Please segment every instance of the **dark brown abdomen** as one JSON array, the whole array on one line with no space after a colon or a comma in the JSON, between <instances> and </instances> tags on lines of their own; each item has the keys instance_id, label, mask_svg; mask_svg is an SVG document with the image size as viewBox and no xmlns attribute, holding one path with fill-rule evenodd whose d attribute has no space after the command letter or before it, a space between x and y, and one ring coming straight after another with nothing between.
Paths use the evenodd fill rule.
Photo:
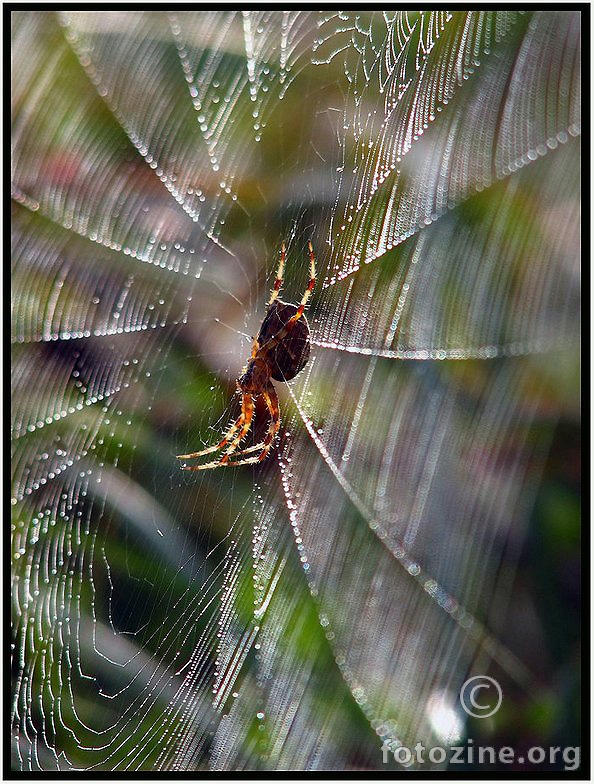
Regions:
<instances>
[{"instance_id":1,"label":"dark brown abdomen","mask_svg":"<svg viewBox=\"0 0 594 784\"><path fill-rule=\"evenodd\" d=\"M305 367L310 355L309 326L304 314L293 326L280 342L270 351L271 376L274 380L286 381L295 377ZM263 348L267 342L279 334L288 321L298 311L298 306L277 300L271 305L262 323L258 339L259 347Z\"/></svg>"}]
</instances>

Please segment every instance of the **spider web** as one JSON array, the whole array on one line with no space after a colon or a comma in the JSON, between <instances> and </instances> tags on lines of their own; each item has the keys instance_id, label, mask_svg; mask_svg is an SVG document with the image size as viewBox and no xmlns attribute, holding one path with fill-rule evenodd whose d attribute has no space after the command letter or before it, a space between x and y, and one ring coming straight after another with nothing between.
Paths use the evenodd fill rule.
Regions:
<instances>
[{"instance_id":1,"label":"spider web","mask_svg":"<svg viewBox=\"0 0 594 784\"><path fill-rule=\"evenodd\" d=\"M450 744L462 738L465 718L456 699L463 680L491 664L529 692L535 687L532 666L504 634L509 604L518 599L515 572L557 420L574 420L579 302L580 20L579 13L454 12L67 12L13 12L12 299L12 765L20 770L305 770L382 769L380 745ZM284 300L298 301L307 282L307 240L317 250L318 282L308 309L313 354L305 370L279 391L283 429L275 451L262 466L182 475L174 456L213 443L240 408L234 385L260 324L282 241L288 243ZM258 407L253 442L267 427L265 410Z\"/></svg>"}]
</instances>

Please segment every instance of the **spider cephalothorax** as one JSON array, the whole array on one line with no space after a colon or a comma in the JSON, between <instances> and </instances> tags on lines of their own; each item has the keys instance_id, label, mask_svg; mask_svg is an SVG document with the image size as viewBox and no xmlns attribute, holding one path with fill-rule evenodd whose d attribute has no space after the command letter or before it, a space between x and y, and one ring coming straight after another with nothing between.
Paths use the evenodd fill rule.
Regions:
<instances>
[{"instance_id":1,"label":"spider cephalothorax","mask_svg":"<svg viewBox=\"0 0 594 784\"><path fill-rule=\"evenodd\" d=\"M253 343L251 356L237 381L237 385L241 398L241 414L228 430L222 440L217 444L197 452L176 456L181 459L197 458L216 451L225 450L220 459L200 465L183 466L184 470L196 471L228 465L237 465L262 462L269 453L280 427L280 414L278 397L271 380L286 381L295 377L307 363L310 353L309 326L304 315L305 306L315 285L315 260L312 246L309 242L310 268L310 280L299 305L283 302L277 298L282 285L285 260L285 245L282 245L280 263L265 317ZM270 424L264 440L254 446L238 451L239 445L249 432L254 413L255 401L261 394L270 414ZM259 454L250 457L246 456L255 452Z\"/></svg>"}]
</instances>

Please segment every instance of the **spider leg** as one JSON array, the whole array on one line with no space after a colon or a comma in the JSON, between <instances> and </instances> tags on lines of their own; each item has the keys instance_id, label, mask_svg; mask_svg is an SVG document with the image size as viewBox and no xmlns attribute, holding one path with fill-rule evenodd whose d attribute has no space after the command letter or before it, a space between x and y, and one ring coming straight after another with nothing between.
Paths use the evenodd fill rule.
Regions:
<instances>
[{"instance_id":1,"label":"spider leg","mask_svg":"<svg viewBox=\"0 0 594 784\"><path fill-rule=\"evenodd\" d=\"M282 286L285 261L285 245L283 241L281 249L280 261L275 282L272 289L271 296L267 304L270 305L274 302L277 297Z\"/></svg>"},{"instance_id":2,"label":"spider leg","mask_svg":"<svg viewBox=\"0 0 594 784\"><path fill-rule=\"evenodd\" d=\"M253 457L230 461L225 462L228 465L241 465L261 462L267 458L274 441L274 439L280 428L280 410L278 397L273 385L269 384L262 394L271 416L270 424L265 439L260 443L241 451L235 453L232 457L236 458L260 450L260 454Z\"/></svg>"},{"instance_id":3,"label":"spider leg","mask_svg":"<svg viewBox=\"0 0 594 784\"><path fill-rule=\"evenodd\" d=\"M233 454L241 442L248 434L254 414L254 399L252 395L244 392L244 396L245 406L244 404L245 416L244 421L237 435L220 460L221 464L227 463L231 454Z\"/></svg>"},{"instance_id":4,"label":"spider leg","mask_svg":"<svg viewBox=\"0 0 594 784\"><path fill-rule=\"evenodd\" d=\"M252 359L256 356L259 350L260 346L257 337L253 340L251 359ZM246 370L247 366L242 369L242 375Z\"/></svg>"},{"instance_id":5,"label":"spider leg","mask_svg":"<svg viewBox=\"0 0 594 784\"><path fill-rule=\"evenodd\" d=\"M311 241L308 244L310 263L310 279L307 287L301 301L301 305L305 306L315 286L316 278L315 257Z\"/></svg>"},{"instance_id":6,"label":"spider leg","mask_svg":"<svg viewBox=\"0 0 594 784\"><path fill-rule=\"evenodd\" d=\"M252 395L244 393L242 399L242 412L243 422L239 428L239 432L221 458L208 463L191 466L183 466L183 470L190 471L199 471L219 467L228 464L230 456L234 453L241 441L247 434L251 425L254 411L254 401ZM210 449L211 452L223 447L219 446ZM226 444L229 440L227 436L224 440Z\"/></svg>"},{"instance_id":7,"label":"spider leg","mask_svg":"<svg viewBox=\"0 0 594 784\"><path fill-rule=\"evenodd\" d=\"M188 454L176 455L177 459L190 459L197 458L224 448L229 442L230 439L240 426L243 420L243 415L241 415L229 429L222 440L217 444L206 448L200 451Z\"/></svg>"},{"instance_id":8,"label":"spider leg","mask_svg":"<svg viewBox=\"0 0 594 784\"><path fill-rule=\"evenodd\" d=\"M179 459L192 459L206 455L224 448L230 441L233 436L244 423L246 418L246 397L242 392L242 408L241 413L234 423L231 425L221 441L217 444L206 448L197 452L175 456ZM250 397L250 403L253 407L253 401Z\"/></svg>"}]
</instances>

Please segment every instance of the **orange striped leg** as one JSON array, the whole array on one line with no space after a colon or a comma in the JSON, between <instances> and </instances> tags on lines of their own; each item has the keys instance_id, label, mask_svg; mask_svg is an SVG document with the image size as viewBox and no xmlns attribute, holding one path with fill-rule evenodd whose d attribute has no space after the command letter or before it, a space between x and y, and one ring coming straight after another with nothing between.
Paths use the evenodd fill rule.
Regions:
<instances>
[{"instance_id":1,"label":"orange striped leg","mask_svg":"<svg viewBox=\"0 0 594 784\"><path fill-rule=\"evenodd\" d=\"M242 398L242 408L243 422L236 437L233 440L230 446L221 458L208 463L191 466L183 466L183 470L190 471L197 471L220 467L228 464L229 458L235 451L240 442L247 434L251 425L254 411L254 404L253 397L249 394L244 394Z\"/></svg>"},{"instance_id":2,"label":"orange striped leg","mask_svg":"<svg viewBox=\"0 0 594 784\"><path fill-rule=\"evenodd\" d=\"M241 425L244 419L243 412L229 429L222 440L217 444L209 447L197 452L186 454L176 455L177 459L191 459L200 457L224 448L229 442L231 438Z\"/></svg>"},{"instance_id":3,"label":"orange striped leg","mask_svg":"<svg viewBox=\"0 0 594 784\"><path fill-rule=\"evenodd\" d=\"M272 384L269 384L265 391L262 393L271 417L270 423L266 437L262 442L246 449L235 453L232 457L241 459L231 462L227 462L227 465L241 465L261 462L266 459L272 447L275 438L280 428L280 410L278 398L275 390ZM242 458L240 456L260 450L260 454L256 456L248 458Z\"/></svg>"},{"instance_id":4,"label":"orange striped leg","mask_svg":"<svg viewBox=\"0 0 594 784\"><path fill-rule=\"evenodd\" d=\"M229 428L222 440L217 444L206 448L200 451L192 453L179 455L175 456L179 459L190 459L200 457L224 448L230 442L232 437L243 424L246 416L245 402L245 398L239 387L238 388L242 397L242 410L240 415L234 423Z\"/></svg>"},{"instance_id":5,"label":"orange striped leg","mask_svg":"<svg viewBox=\"0 0 594 784\"><path fill-rule=\"evenodd\" d=\"M268 302L268 305L272 304L278 296L280 290L282 286L283 280L284 269L285 261L285 246L284 241L281 248L280 264L278 268L277 275L271 294L271 296Z\"/></svg>"},{"instance_id":6,"label":"orange striped leg","mask_svg":"<svg viewBox=\"0 0 594 784\"><path fill-rule=\"evenodd\" d=\"M190 459L200 457L218 450L224 448L231 439L234 434L239 428L243 422L245 417L244 401L242 396L242 411L240 415L234 423L230 427L221 441L217 444L197 452L187 454L177 455L177 459ZM238 388L241 394L241 391L238 386Z\"/></svg>"},{"instance_id":7,"label":"orange striped leg","mask_svg":"<svg viewBox=\"0 0 594 784\"><path fill-rule=\"evenodd\" d=\"M223 464L227 463L230 457L235 451L241 442L247 435L251 426L255 408L254 403L254 399L252 395L248 393L244 393L243 401L242 405L245 412L245 418L239 432L223 456L220 461Z\"/></svg>"},{"instance_id":8,"label":"orange striped leg","mask_svg":"<svg viewBox=\"0 0 594 784\"><path fill-rule=\"evenodd\" d=\"M311 241L308 243L310 262L310 279L308 285L304 294L302 298L301 303L304 307L307 302L315 286L316 278L315 257Z\"/></svg>"}]
</instances>

